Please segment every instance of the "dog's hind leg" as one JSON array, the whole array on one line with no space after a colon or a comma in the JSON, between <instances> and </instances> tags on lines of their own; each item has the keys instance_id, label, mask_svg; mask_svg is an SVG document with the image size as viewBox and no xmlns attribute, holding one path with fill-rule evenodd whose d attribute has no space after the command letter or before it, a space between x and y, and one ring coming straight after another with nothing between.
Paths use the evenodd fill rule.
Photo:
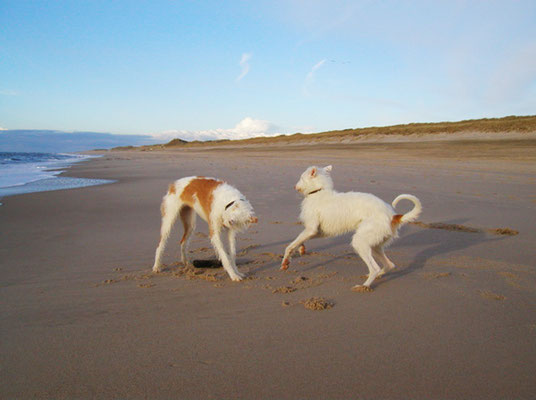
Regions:
<instances>
[{"instance_id":1,"label":"dog's hind leg","mask_svg":"<svg viewBox=\"0 0 536 400\"><path fill-rule=\"evenodd\" d=\"M188 265L188 260L187 253L188 247L190 240L191 234L195 231L196 223L196 218L195 211L191 207L184 205L179 212L184 230L182 238L180 242L181 246L181 260L184 266Z\"/></svg>"},{"instance_id":2,"label":"dog's hind leg","mask_svg":"<svg viewBox=\"0 0 536 400\"><path fill-rule=\"evenodd\" d=\"M352 241L352 245L355 250L363 260L366 264L369 270L368 278L366 280L362 285L357 285L352 288L352 290L359 291L371 291L370 285L371 285L375 278L379 275L381 270L379 266L372 256L372 249L369 243L365 234L358 229L358 230L353 237Z\"/></svg>"},{"instance_id":3,"label":"dog's hind leg","mask_svg":"<svg viewBox=\"0 0 536 400\"><path fill-rule=\"evenodd\" d=\"M384 250L383 245L380 245L373 247L372 250L374 256L380 263L383 267L380 271L379 277L390 271L396 268L396 266L385 254Z\"/></svg>"},{"instance_id":4,"label":"dog's hind leg","mask_svg":"<svg viewBox=\"0 0 536 400\"><path fill-rule=\"evenodd\" d=\"M161 270L161 259L172 227L177 218L180 207L175 196L169 194L164 197L161 207L162 219L161 225L160 240L155 253L155 260L152 271L157 272Z\"/></svg>"}]
</instances>

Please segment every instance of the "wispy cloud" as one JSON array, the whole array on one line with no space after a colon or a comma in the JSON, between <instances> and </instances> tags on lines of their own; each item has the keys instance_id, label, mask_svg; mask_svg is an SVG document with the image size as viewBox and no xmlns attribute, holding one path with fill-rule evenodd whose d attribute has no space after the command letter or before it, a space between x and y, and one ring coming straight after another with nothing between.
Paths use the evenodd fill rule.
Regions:
<instances>
[{"instance_id":1,"label":"wispy cloud","mask_svg":"<svg viewBox=\"0 0 536 400\"><path fill-rule=\"evenodd\" d=\"M0 95L9 96L18 96L18 92L11 90L0 90Z\"/></svg>"},{"instance_id":2,"label":"wispy cloud","mask_svg":"<svg viewBox=\"0 0 536 400\"><path fill-rule=\"evenodd\" d=\"M245 139L255 137L260 137L273 136L281 134L281 129L276 125L268 121L256 119L250 117L246 117L238 123L235 127L227 129L222 128L198 131L176 130L168 130L160 133L150 134L157 140L164 142L177 138L188 141L193 141L197 140L202 141L220 140L227 139L232 140Z\"/></svg>"},{"instance_id":3,"label":"wispy cloud","mask_svg":"<svg viewBox=\"0 0 536 400\"><path fill-rule=\"evenodd\" d=\"M306 76L303 88L303 91L305 95L309 95L309 88L314 81L315 75L317 70L318 70L325 64L326 60L327 59L322 59L322 60L315 64Z\"/></svg>"},{"instance_id":4,"label":"wispy cloud","mask_svg":"<svg viewBox=\"0 0 536 400\"><path fill-rule=\"evenodd\" d=\"M242 70L240 74L236 79L236 83L242 80L249 72L250 68L249 61L251 59L252 55L251 53L243 53L239 64L241 66Z\"/></svg>"}]
</instances>

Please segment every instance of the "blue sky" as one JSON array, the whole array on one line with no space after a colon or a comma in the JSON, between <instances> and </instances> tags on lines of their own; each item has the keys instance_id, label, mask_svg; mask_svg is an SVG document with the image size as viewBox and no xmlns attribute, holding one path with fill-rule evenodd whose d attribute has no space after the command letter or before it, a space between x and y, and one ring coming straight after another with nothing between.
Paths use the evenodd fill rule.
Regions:
<instances>
[{"instance_id":1,"label":"blue sky","mask_svg":"<svg viewBox=\"0 0 536 400\"><path fill-rule=\"evenodd\" d=\"M1 0L0 5L0 127L4 129L44 129L154 135L162 139L177 137L188 139L240 138L264 134L308 132L414 122L427 122L536 114L536 1L226 1L43 1Z\"/></svg>"}]
</instances>

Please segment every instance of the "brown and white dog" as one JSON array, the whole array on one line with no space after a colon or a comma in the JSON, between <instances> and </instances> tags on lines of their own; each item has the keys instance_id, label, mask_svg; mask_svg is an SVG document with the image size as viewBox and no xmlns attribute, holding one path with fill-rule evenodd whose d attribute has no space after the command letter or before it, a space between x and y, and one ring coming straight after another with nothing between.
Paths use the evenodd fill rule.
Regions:
<instances>
[{"instance_id":1,"label":"brown and white dog","mask_svg":"<svg viewBox=\"0 0 536 400\"><path fill-rule=\"evenodd\" d=\"M196 227L196 213L208 223L210 240L225 269L233 281L240 281L246 276L236 268L236 233L248 228L250 224L257 222L252 206L236 188L220 180L203 177L187 177L178 180L169 185L168 193L163 197L161 208L162 220L160 241L156 250L153 272L161 271L161 260L171 229L179 214L184 228L184 232L181 242L181 260L184 265L188 264L187 251L189 239ZM225 250L220 235L223 228L227 229L229 244L229 255Z\"/></svg>"}]
</instances>

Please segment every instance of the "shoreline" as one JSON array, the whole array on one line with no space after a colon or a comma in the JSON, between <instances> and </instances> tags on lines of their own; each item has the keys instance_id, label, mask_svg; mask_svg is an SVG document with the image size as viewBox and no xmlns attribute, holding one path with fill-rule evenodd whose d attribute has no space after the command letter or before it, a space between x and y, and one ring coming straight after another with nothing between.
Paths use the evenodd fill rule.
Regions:
<instances>
[{"instance_id":1,"label":"shoreline","mask_svg":"<svg viewBox=\"0 0 536 400\"><path fill-rule=\"evenodd\" d=\"M8 398L284 398L401 398L424 399L461 398L532 398L536 388L531 372L536 366L536 317L536 275L533 221L527 217L536 213L536 142L503 142L402 144L340 145L293 148L139 151L103 152L103 157L71 166L62 176L116 180L115 184L6 197L0 213L0 259L5 260L0 267L1 396ZM309 241L307 255L293 258L289 272L279 271L281 252L302 228L297 223L300 199L292 188L306 166L330 164L334 167L332 174L336 190L372 192L389 203L398 193L414 193L423 203L422 225L406 225L387 253L399 268L376 283L371 294L354 293L349 288L362 281L367 268L352 251L349 235ZM159 233L161 199L170 181L190 175L216 176L234 185L251 201L260 223L237 237L238 267L250 277L241 283L232 283L221 269L187 270L178 264L180 223L172 233L164 261L168 268L161 274L150 273ZM214 259L206 225L200 218L190 247L192 259ZM311 298L324 298L331 307L317 312L304 307ZM518 235L497 235L494 229L518 230Z\"/></svg>"},{"instance_id":2,"label":"shoreline","mask_svg":"<svg viewBox=\"0 0 536 400\"><path fill-rule=\"evenodd\" d=\"M8 173L13 172L12 167L20 167L16 170L18 179L25 180L25 182L2 187L0 187L0 199L11 196L16 195L48 191L63 190L112 183L113 181L109 180L105 180L71 177L63 174L75 165L101 156L76 153L30 153L18 152L9 154L21 156L38 154L42 156L69 156L72 158L54 160L48 159L44 160L27 162L19 164L5 164L8 168ZM81 159L77 157L85 157Z\"/></svg>"}]
</instances>

